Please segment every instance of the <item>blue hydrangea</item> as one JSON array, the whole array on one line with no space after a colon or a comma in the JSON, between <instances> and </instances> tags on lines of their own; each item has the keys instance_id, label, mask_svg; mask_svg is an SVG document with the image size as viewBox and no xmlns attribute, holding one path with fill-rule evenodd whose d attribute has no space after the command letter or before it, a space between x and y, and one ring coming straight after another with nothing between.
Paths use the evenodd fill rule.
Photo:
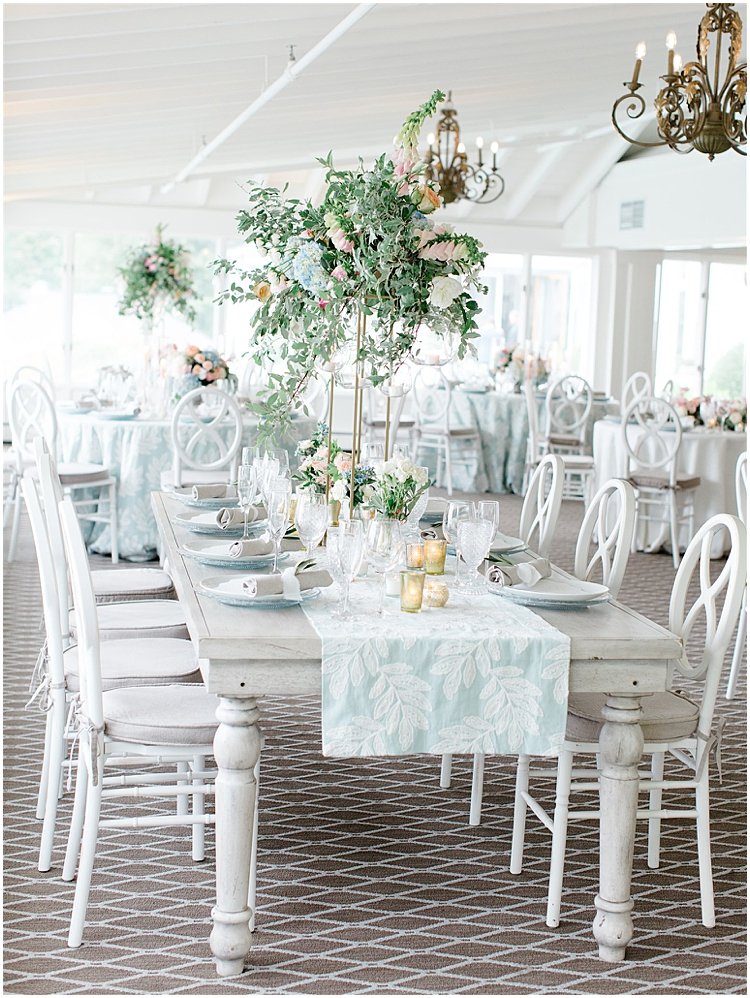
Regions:
<instances>
[{"instance_id":1,"label":"blue hydrangea","mask_svg":"<svg viewBox=\"0 0 750 998\"><path fill-rule=\"evenodd\" d=\"M432 228L432 225L425 215L417 210L414 210L412 214L412 223L415 228L422 229L428 229Z\"/></svg>"},{"instance_id":2,"label":"blue hydrangea","mask_svg":"<svg viewBox=\"0 0 750 998\"><path fill-rule=\"evenodd\" d=\"M328 275L322 266L323 246L316 241L296 237L288 241L288 245L292 250L296 248L291 265L291 273L294 278L307 292L321 298L327 293Z\"/></svg>"}]
</instances>

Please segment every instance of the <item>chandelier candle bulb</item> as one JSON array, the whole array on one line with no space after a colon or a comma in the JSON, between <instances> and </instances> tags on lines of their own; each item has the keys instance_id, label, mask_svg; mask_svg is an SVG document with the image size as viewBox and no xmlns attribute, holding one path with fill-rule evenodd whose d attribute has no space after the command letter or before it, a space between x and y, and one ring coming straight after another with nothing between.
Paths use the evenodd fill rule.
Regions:
<instances>
[{"instance_id":1,"label":"chandelier candle bulb","mask_svg":"<svg viewBox=\"0 0 750 998\"><path fill-rule=\"evenodd\" d=\"M406 546L406 564L409 569L424 569L425 563L425 548L424 543L408 543Z\"/></svg>"},{"instance_id":2,"label":"chandelier candle bulb","mask_svg":"<svg viewBox=\"0 0 750 998\"><path fill-rule=\"evenodd\" d=\"M682 69L683 63L682 58L678 52L676 52L674 58L674 71L678 76Z\"/></svg>"},{"instance_id":3,"label":"chandelier candle bulb","mask_svg":"<svg viewBox=\"0 0 750 998\"><path fill-rule=\"evenodd\" d=\"M425 573L420 570L406 570L400 572L400 600L402 612L415 613L421 612L425 579Z\"/></svg>"},{"instance_id":4,"label":"chandelier candle bulb","mask_svg":"<svg viewBox=\"0 0 750 998\"><path fill-rule=\"evenodd\" d=\"M634 87L638 85L640 73L642 67L642 63L646 53L646 45L641 41L636 47L635 54L636 59L634 69L632 81L632 86Z\"/></svg>"},{"instance_id":5,"label":"chandelier candle bulb","mask_svg":"<svg viewBox=\"0 0 750 998\"><path fill-rule=\"evenodd\" d=\"M668 60L667 75L670 76L674 75L674 62L676 42L676 36L674 32L668 32L666 39L666 44L668 51Z\"/></svg>"},{"instance_id":6,"label":"chandelier candle bulb","mask_svg":"<svg viewBox=\"0 0 750 998\"><path fill-rule=\"evenodd\" d=\"M433 539L424 541L424 548L425 570L428 575L443 575L445 571L445 563L447 544L446 540Z\"/></svg>"}]
</instances>

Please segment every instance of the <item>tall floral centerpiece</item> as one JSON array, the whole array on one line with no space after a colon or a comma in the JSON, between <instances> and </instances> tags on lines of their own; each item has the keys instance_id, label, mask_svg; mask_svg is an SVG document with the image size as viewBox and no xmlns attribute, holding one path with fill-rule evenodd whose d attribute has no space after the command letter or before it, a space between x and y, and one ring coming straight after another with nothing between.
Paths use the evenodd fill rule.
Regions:
<instances>
[{"instance_id":1,"label":"tall floral centerpiece","mask_svg":"<svg viewBox=\"0 0 750 998\"><path fill-rule=\"evenodd\" d=\"M251 271L240 270L229 260L217 260L217 271L230 277L221 301L260 303L252 321L251 352L257 361L284 361L285 373L272 375L272 384L253 408L259 416L261 432L270 436L287 424L309 381L323 373L333 381L348 364L355 393L352 457L356 477L361 423L361 390L365 379L389 397L411 383L404 375L425 329L452 344L448 352L463 358L477 332L476 313L480 310L471 292L484 290L479 280L485 254L475 237L456 233L431 217L442 204L437 184L427 180L417 147L420 130L445 96L436 90L427 102L406 118L391 155L382 154L371 166L362 162L353 170L335 169L331 153L319 162L326 168L324 197L321 204L286 198L280 190L254 185L247 188L249 207L238 214L238 228L246 242L255 244L265 259L264 266Z\"/></svg>"},{"instance_id":2,"label":"tall floral centerpiece","mask_svg":"<svg viewBox=\"0 0 750 998\"><path fill-rule=\"evenodd\" d=\"M195 294L187 249L176 242L164 238L162 225L158 225L152 241L134 248L129 252L125 264L117 270L124 284L118 308L119 315L133 315L142 322L144 334L147 338L142 388L147 407L153 414L160 415L166 400L164 388L166 373L166 362L164 346L161 341L161 326L165 314L172 311L182 315L191 323L195 320Z\"/></svg>"}]
</instances>

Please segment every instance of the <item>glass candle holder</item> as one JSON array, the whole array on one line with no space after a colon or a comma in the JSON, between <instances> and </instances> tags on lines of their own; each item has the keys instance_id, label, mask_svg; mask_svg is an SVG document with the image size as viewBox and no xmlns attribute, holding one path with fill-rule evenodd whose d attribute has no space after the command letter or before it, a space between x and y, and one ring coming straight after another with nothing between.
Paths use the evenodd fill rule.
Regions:
<instances>
[{"instance_id":1,"label":"glass candle holder","mask_svg":"<svg viewBox=\"0 0 750 998\"><path fill-rule=\"evenodd\" d=\"M447 545L446 540L429 539L424 542L425 571L429 575L443 575L445 570L445 564Z\"/></svg>"},{"instance_id":2,"label":"glass candle holder","mask_svg":"<svg viewBox=\"0 0 750 998\"><path fill-rule=\"evenodd\" d=\"M449 597L449 589L446 583L434 578L426 578L423 596L423 601L426 606L439 608L443 607L447 604Z\"/></svg>"},{"instance_id":3,"label":"glass candle holder","mask_svg":"<svg viewBox=\"0 0 750 998\"><path fill-rule=\"evenodd\" d=\"M425 573L420 570L401 570L400 577L400 604L402 612L416 613L421 611L425 577Z\"/></svg>"},{"instance_id":4,"label":"glass candle holder","mask_svg":"<svg viewBox=\"0 0 750 998\"><path fill-rule=\"evenodd\" d=\"M409 569L424 569L425 565L425 546L423 542L406 543L406 564Z\"/></svg>"}]
</instances>

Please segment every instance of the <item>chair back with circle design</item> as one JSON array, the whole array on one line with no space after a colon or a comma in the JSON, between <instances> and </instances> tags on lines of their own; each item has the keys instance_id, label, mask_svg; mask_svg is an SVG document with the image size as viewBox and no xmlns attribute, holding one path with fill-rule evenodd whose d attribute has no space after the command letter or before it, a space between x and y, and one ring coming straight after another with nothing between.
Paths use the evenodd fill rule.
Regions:
<instances>
[{"instance_id":1,"label":"chair back with circle design","mask_svg":"<svg viewBox=\"0 0 750 998\"><path fill-rule=\"evenodd\" d=\"M417 431L423 434L438 433L442 435L450 432L450 416L452 385L440 368L436 367L421 368L416 374L413 386L413 396L415 420Z\"/></svg>"},{"instance_id":2,"label":"chair back with circle design","mask_svg":"<svg viewBox=\"0 0 750 998\"><path fill-rule=\"evenodd\" d=\"M27 469L24 474L21 486L29 518L38 564L46 642L46 671L50 683L60 687L65 682L63 658L64 640L60 625L58 588L52 549L50 545L45 515L43 511L38 489L31 469Z\"/></svg>"},{"instance_id":3,"label":"chair back with circle design","mask_svg":"<svg viewBox=\"0 0 750 998\"><path fill-rule=\"evenodd\" d=\"M231 476L235 468L242 439L242 413L235 400L215 387L204 387L194 389L181 398L174 408L171 424L171 433L173 449L173 486L182 486L182 474L185 469L199 469L205 471L229 470Z\"/></svg>"},{"instance_id":4,"label":"chair back with circle design","mask_svg":"<svg viewBox=\"0 0 750 998\"><path fill-rule=\"evenodd\" d=\"M565 470L563 459L558 455L546 455L540 462L531 479L522 507L520 523L520 535L524 542L541 556L548 558L561 507ZM533 541L536 534L537 540Z\"/></svg>"},{"instance_id":5,"label":"chair back with circle design","mask_svg":"<svg viewBox=\"0 0 750 998\"><path fill-rule=\"evenodd\" d=\"M636 524L636 505L635 490L630 483L621 479L610 479L598 490L587 509L577 540L573 574L581 580L589 581L596 573L600 573L602 583L609 588L613 598L617 598L628 563ZM591 555L591 542L596 543L596 551Z\"/></svg>"},{"instance_id":6,"label":"chair back with circle design","mask_svg":"<svg viewBox=\"0 0 750 998\"><path fill-rule=\"evenodd\" d=\"M632 374L624 386L620 410L621 416L623 416L634 400L649 398L653 396L653 390L651 377L647 372L639 371Z\"/></svg>"},{"instance_id":7,"label":"chair back with circle design","mask_svg":"<svg viewBox=\"0 0 750 998\"><path fill-rule=\"evenodd\" d=\"M745 450L740 455L736 464L735 479L737 514L743 523L747 524L747 507L748 499L747 476L747 464L748 456Z\"/></svg>"},{"instance_id":8,"label":"chair back with circle design","mask_svg":"<svg viewBox=\"0 0 750 998\"><path fill-rule=\"evenodd\" d=\"M669 629L681 637L686 650L693 631L696 627L705 628L700 656L691 661L686 652L677 664L677 671L686 678L704 681L704 686L697 731L706 739L710 733L723 663L739 615L746 580L747 560L746 546L747 536L746 528L740 519L729 514L718 514L703 524L690 542L678 569L673 587L669 611ZM725 530L729 536L729 548L725 563L712 559L712 548ZM699 589L696 598L694 583L696 575Z\"/></svg>"},{"instance_id":9,"label":"chair back with circle design","mask_svg":"<svg viewBox=\"0 0 750 998\"><path fill-rule=\"evenodd\" d=\"M30 381L40 385L47 393L52 400L56 398L55 386L49 373L41 368L31 365L22 365L11 375L10 384L20 381Z\"/></svg>"},{"instance_id":10,"label":"chair back with circle design","mask_svg":"<svg viewBox=\"0 0 750 998\"><path fill-rule=\"evenodd\" d=\"M682 443L682 427L678 413L666 400L653 397L633 400L621 422L621 437L627 464L626 473L628 477L634 474L653 474L666 475L667 482L671 487L676 484L678 454Z\"/></svg>"},{"instance_id":11,"label":"chair back with circle design","mask_svg":"<svg viewBox=\"0 0 750 998\"><path fill-rule=\"evenodd\" d=\"M670 401L675 394L674 389L674 383L672 379L668 379L665 383L662 389L661 394L661 398L665 399L666 401Z\"/></svg>"},{"instance_id":12,"label":"chair back with circle design","mask_svg":"<svg viewBox=\"0 0 750 998\"><path fill-rule=\"evenodd\" d=\"M13 448L20 460L32 460L34 456L34 441L38 436L47 439L50 449L54 449L57 437L57 420L53 401L42 385L30 380L21 380L12 382L8 406L8 414Z\"/></svg>"},{"instance_id":13,"label":"chair back with circle design","mask_svg":"<svg viewBox=\"0 0 750 998\"><path fill-rule=\"evenodd\" d=\"M593 402L593 392L587 381L578 375L566 375L557 379L549 386L545 401L545 436L556 435L577 438L582 444L585 439L586 430Z\"/></svg>"},{"instance_id":14,"label":"chair back with circle design","mask_svg":"<svg viewBox=\"0 0 750 998\"><path fill-rule=\"evenodd\" d=\"M75 508L71 499L66 497L59 505L60 520L70 574L70 579L77 616L77 644L79 668L81 709L83 716L95 726L101 728L103 724L103 711L98 616L87 554ZM91 774L90 764L92 753L82 753Z\"/></svg>"}]
</instances>

